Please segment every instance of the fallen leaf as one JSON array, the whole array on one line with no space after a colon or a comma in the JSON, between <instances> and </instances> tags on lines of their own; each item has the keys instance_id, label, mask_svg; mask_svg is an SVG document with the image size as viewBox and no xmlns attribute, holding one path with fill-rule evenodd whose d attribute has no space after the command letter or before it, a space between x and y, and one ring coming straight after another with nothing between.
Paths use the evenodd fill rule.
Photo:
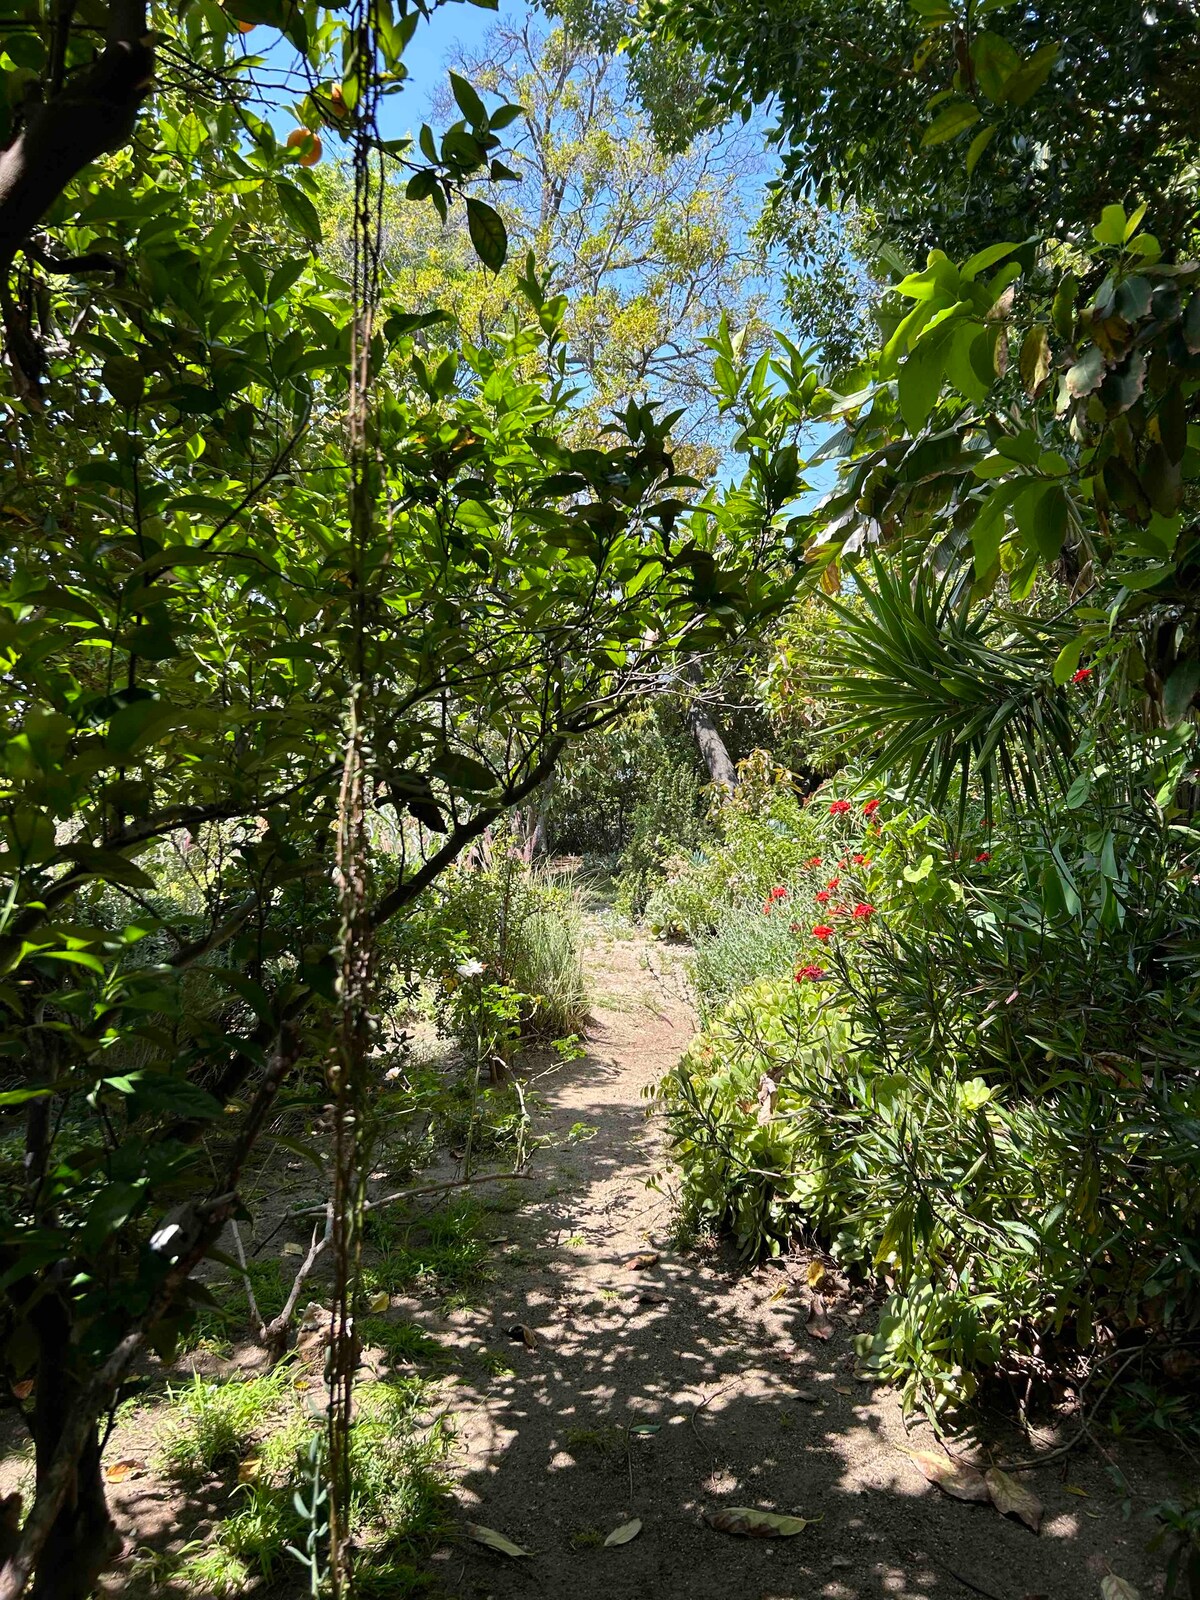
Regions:
<instances>
[{"instance_id":1,"label":"fallen leaf","mask_svg":"<svg viewBox=\"0 0 1200 1600\"><path fill-rule=\"evenodd\" d=\"M928 1480L956 1498L974 1502L988 1502L991 1497L983 1474L969 1464L949 1456L909 1449L904 1452L915 1462Z\"/></svg>"},{"instance_id":2,"label":"fallen leaf","mask_svg":"<svg viewBox=\"0 0 1200 1600\"><path fill-rule=\"evenodd\" d=\"M10 1384L12 1396L19 1401L24 1401L33 1393L36 1383L36 1379L32 1377Z\"/></svg>"},{"instance_id":3,"label":"fallen leaf","mask_svg":"<svg viewBox=\"0 0 1200 1600\"><path fill-rule=\"evenodd\" d=\"M1078 1497L1085 1498L1089 1497L1088 1491L1076 1485L1067 1484L1063 1486L1065 1492Z\"/></svg>"},{"instance_id":4,"label":"fallen leaf","mask_svg":"<svg viewBox=\"0 0 1200 1600\"><path fill-rule=\"evenodd\" d=\"M814 1292L811 1302L805 1330L813 1337L823 1342L828 1341L832 1335L834 1327L826 1312L823 1296Z\"/></svg>"},{"instance_id":5,"label":"fallen leaf","mask_svg":"<svg viewBox=\"0 0 1200 1600\"><path fill-rule=\"evenodd\" d=\"M302 1247L297 1243L293 1241L288 1241L283 1244L281 1255L285 1257L296 1256L300 1256L304 1253Z\"/></svg>"},{"instance_id":6,"label":"fallen leaf","mask_svg":"<svg viewBox=\"0 0 1200 1600\"><path fill-rule=\"evenodd\" d=\"M853 1393L852 1387L847 1386L835 1385L835 1392L841 1395L848 1396Z\"/></svg>"},{"instance_id":7,"label":"fallen leaf","mask_svg":"<svg viewBox=\"0 0 1200 1600\"><path fill-rule=\"evenodd\" d=\"M808 1519L774 1513L756 1508L736 1507L722 1507L705 1514L705 1520L716 1530L741 1536L763 1538L789 1537L801 1533L809 1523L821 1519Z\"/></svg>"},{"instance_id":8,"label":"fallen leaf","mask_svg":"<svg viewBox=\"0 0 1200 1600\"><path fill-rule=\"evenodd\" d=\"M255 1457L250 1457L240 1463L238 1470L238 1483L246 1484L255 1482L260 1474L262 1466L261 1458Z\"/></svg>"},{"instance_id":9,"label":"fallen leaf","mask_svg":"<svg viewBox=\"0 0 1200 1600\"><path fill-rule=\"evenodd\" d=\"M658 1264L661 1258L660 1253L656 1252L643 1252L632 1257L626 1264L627 1270L638 1271L650 1268Z\"/></svg>"},{"instance_id":10,"label":"fallen leaf","mask_svg":"<svg viewBox=\"0 0 1200 1600\"><path fill-rule=\"evenodd\" d=\"M108 1464L104 1470L105 1478L110 1482L120 1482L145 1476L148 1469L145 1462L137 1459L124 1459Z\"/></svg>"},{"instance_id":11,"label":"fallen leaf","mask_svg":"<svg viewBox=\"0 0 1200 1600\"><path fill-rule=\"evenodd\" d=\"M493 1550L513 1558L528 1557L531 1553L511 1541L498 1531L479 1524L467 1523L465 1527L467 1537Z\"/></svg>"},{"instance_id":12,"label":"fallen leaf","mask_svg":"<svg viewBox=\"0 0 1200 1600\"><path fill-rule=\"evenodd\" d=\"M789 1286L788 1282L785 1280L772 1293L769 1297L767 1303L770 1304L777 1303L787 1295Z\"/></svg>"},{"instance_id":13,"label":"fallen leaf","mask_svg":"<svg viewBox=\"0 0 1200 1600\"><path fill-rule=\"evenodd\" d=\"M809 1263L807 1271L807 1280L809 1287L815 1290L820 1288L826 1277L826 1270L822 1261L814 1260Z\"/></svg>"},{"instance_id":14,"label":"fallen leaf","mask_svg":"<svg viewBox=\"0 0 1200 1600\"><path fill-rule=\"evenodd\" d=\"M1001 1514L1015 1516L1035 1533L1039 1533L1043 1512L1043 1505L1031 1491L1014 1477L995 1467L990 1467L984 1475L987 1489L993 1504Z\"/></svg>"},{"instance_id":15,"label":"fallen leaf","mask_svg":"<svg viewBox=\"0 0 1200 1600\"><path fill-rule=\"evenodd\" d=\"M524 1324L515 1324L507 1330L509 1338L522 1343L531 1350L538 1349L541 1341L536 1331Z\"/></svg>"},{"instance_id":16,"label":"fallen leaf","mask_svg":"<svg viewBox=\"0 0 1200 1600\"><path fill-rule=\"evenodd\" d=\"M638 1424L629 1429L630 1435L647 1436L652 1435L660 1431L661 1424Z\"/></svg>"},{"instance_id":17,"label":"fallen leaf","mask_svg":"<svg viewBox=\"0 0 1200 1600\"><path fill-rule=\"evenodd\" d=\"M641 1520L636 1518L617 1528L606 1537L603 1545L607 1547L623 1545L631 1541L641 1531L642 1525Z\"/></svg>"},{"instance_id":18,"label":"fallen leaf","mask_svg":"<svg viewBox=\"0 0 1200 1600\"><path fill-rule=\"evenodd\" d=\"M1126 1580L1114 1574L1110 1574L1101 1581L1101 1594L1104 1600L1140 1600L1139 1591Z\"/></svg>"},{"instance_id":19,"label":"fallen leaf","mask_svg":"<svg viewBox=\"0 0 1200 1600\"><path fill-rule=\"evenodd\" d=\"M670 1303L670 1295L652 1290L643 1290L637 1296L639 1303L647 1305L664 1305Z\"/></svg>"},{"instance_id":20,"label":"fallen leaf","mask_svg":"<svg viewBox=\"0 0 1200 1600\"><path fill-rule=\"evenodd\" d=\"M385 1291L381 1291L369 1297L368 1308L371 1313L378 1314L386 1312L390 1307L390 1295Z\"/></svg>"}]
</instances>

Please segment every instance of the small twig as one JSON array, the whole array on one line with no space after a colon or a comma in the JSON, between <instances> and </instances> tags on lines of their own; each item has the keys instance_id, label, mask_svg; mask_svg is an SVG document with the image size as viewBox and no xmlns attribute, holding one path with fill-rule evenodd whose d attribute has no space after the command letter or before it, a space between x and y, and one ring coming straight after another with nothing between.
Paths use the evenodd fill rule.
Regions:
<instances>
[{"instance_id":1,"label":"small twig","mask_svg":"<svg viewBox=\"0 0 1200 1600\"><path fill-rule=\"evenodd\" d=\"M236 1219L230 1223L236 1251L246 1292L251 1325L255 1332L256 1339L261 1343L265 1343L266 1333L266 1325L259 1309L248 1269L246 1257Z\"/></svg>"},{"instance_id":2,"label":"small twig","mask_svg":"<svg viewBox=\"0 0 1200 1600\"><path fill-rule=\"evenodd\" d=\"M927 1558L960 1584L987 1600L1002 1600L994 1592L976 1583L958 1572L943 1561L936 1554L927 1553Z\"/></svg>"},{"instance_id":3,"label":"small twig","mask_svg":"<svg viewBox=\"0 0 1200 1600\"><path fill-rule=\"evenodd\" d=\"M489 1182L512 1181L534 1181L536 1174L516 1172L488 1174L410 1189L364 1203L362 1210L370 1211L401 1201L454 1190ZM319 1215L323 1208L313 1207L290 1214L295 1218Z\"/></svg>"}]
</instances>

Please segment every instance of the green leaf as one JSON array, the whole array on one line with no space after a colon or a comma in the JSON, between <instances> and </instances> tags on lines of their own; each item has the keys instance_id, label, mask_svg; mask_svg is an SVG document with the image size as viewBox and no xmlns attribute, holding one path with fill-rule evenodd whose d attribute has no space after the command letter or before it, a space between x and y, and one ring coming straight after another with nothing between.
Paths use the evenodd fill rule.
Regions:
<instances>
[{"instance_id":1,"label":"green leaf","mask_svg":"<svg viewBox=\"0 0 1200 1600\"><path fill-rule=\"evenodd\" d=\"M322 229L320 219L313 202L294 184L282 179L276 179L276 191L281 208L289 222L313 244L319 244L322 238Z\"/></svg>"},{"instance_id":2,"label":"green leaf","mask_svg":"<svg viewBox=\"0 0 1200 1600\"><path fill-rule=\"evenodd\" d=\"M1042 87L1054 66L1061 48L1056 41L1039 48L1022 67L1008 78L1006 85L1006 99L1011 105L1022 106Z\"/></svg>"},{"instance_id":3,"label":"green leaf","mask_svg":"<svg viewBox=\"0 0 1200 1600\"><path fill-rule=\"evenodd\" d=\"M997 132L997 126L993 124L988 124L979 131L972 140L968 148L965 165L968 176L973 173L981 158Z\"/></svg>"},{"instance_id":4,"label":"green leaf","mask_svg":"<svg viewBox=\"0 0 1200 1600\"><path fill-rule=\"evenodd\" d=\"M1180 663L1173 669L1164 686L1163 695L1163 712L1168 726L1174 726L1186 715L1200 686L1200 661L1188 660Z\"/></svg>"},{"instance_id":5,"label":"green leaf","mask_svg":"<svg viewBox=\"0 0 1200 1600\"><path fill-rule=\"evenodd\" d=\"M1066 386L1068 394L1074 398L1085 397L1097 388L1105 376L1107 365L1103 352L1095 345L1090 345L1067 371Z\"/></svg>"},{"instance_id":6,"label":"green leaf","mask_svg":"<svg viewBox=\"0 0 1200 1600\"><path fill-rule=\"evenodd\" d=\"M449 74L452 91L455 99L467 120L474 127L484 127L489 123L485 105L472 85L464 77L451 70Z\"/></svg>"},{"instance_id":7,"label":"green leaf","mask_svg":"<svg viewBox=\"0 0 1200 1600\"><path fill-rule=\"evenodd\" d=\"M1093 227L1093 236L1099 244L1118 246L1125 242L1126 214L1122 205L1113 203L1103 207L1100 222Z\"/></svg>"},{"instance_id":8,"label":"green leaf","mask_svg":"<svg viewBox=\"0 0 1200 1600\"><path fill-rule=\"evenodd\" d=\"M926 130L922 140L922 147L934 146L948 141L980 121L980 112L970 101L960 100L953 103L942 110Z\"/></svg>"},{"instance_id":9,"label":"green leaf","mask_svg":"<svg viewBox=\"0 0 1200 1600\"><path fill-rule=\"evenodd\" d=\"M492 206L470 197L466 203L469 235L476 252L483 264L495 272L504 265L507 253L507 233L502 219Z\"/></svg>"},{"instance_id":10,"label":"green leaf","mask_svg":"<svg viewBox=\"0 0 1200 1600\"><path fill-rule=\"evenodd\" d=\"M985 95L995 103L1000 105L1006 99L1009 81L1021 69L1021 57L1014 47L1001 37L991 32L982 32L971 46L971 55L979 85Z\"/></svg>"},{"instance_id":11,"label":"green leaf","mask_svg":"<svg viewBox=\"0 0 1200 1600\"><path fill-rule=\"evenodd\" d=\"M898 394L901 412L906 426L914 435L920 430L939 397L946 369L946 351L950 330L948 324L940 327L931 335L920 339L901 366L898 377Z\"/></svg>"},{"instance_id":12,"label":"green leaf","mask_svg":"<svg viewBox=\"0 0 1200 1600\"><path fill-rule=\"evenodd\" d=\"M117 402L127 409L133 409L142 401L144 390L144 381L142 371L136 359L126 355L116 355L109 358L101 370L101 380L104 386Z\"/></svg>"}]
</instances>

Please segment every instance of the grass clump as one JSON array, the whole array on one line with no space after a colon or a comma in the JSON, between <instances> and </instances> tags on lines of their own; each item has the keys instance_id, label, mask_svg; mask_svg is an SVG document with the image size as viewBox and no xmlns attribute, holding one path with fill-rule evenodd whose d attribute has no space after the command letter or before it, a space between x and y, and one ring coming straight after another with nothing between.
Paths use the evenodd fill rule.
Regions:
<instances>
[{"instance_id":1,"label":"grass clump","mask_svg":"<svg viewBox=\"0 0 1200 1600\"><path fill-rule=\"evenodd\" d=\"M186 1389L169 1391L169 1403L174 1413L163 1450L167 1474L178 1482L195 1484L212 1475L228 1476L235 1472L260 1438L265 1436L276 1419L287 1390L290 1368L282 1364L266 1375L220 1381L196 1375Z\"/></svg>"}]
</instances>

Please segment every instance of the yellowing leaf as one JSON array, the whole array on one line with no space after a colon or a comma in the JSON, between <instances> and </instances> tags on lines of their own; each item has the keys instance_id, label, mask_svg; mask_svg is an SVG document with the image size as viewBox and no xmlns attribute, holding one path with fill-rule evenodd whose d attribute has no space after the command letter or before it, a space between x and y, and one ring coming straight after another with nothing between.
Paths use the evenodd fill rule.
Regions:
<instances>
[{"instance_id":1,"label":"yellowing leaf","mask_svg":"<svg viewBox=\"0 0 1200 1600\"><path fill-rule=\"evenodd\" d=\"M826 1272L824 1264L818 1260L814 1260L809 1263L807 1271L807 1281L810 1288L815 1289L819 1288L825 1280Z\"/></svg>"},{"instance_id":2,"label":"yellowing leaf","mask_svg":"<svg viewBox=\"0 0 1200 1600\"><path fill-rule=\"evenodd\" d=\"M1066 1493L1082 1498L1088 1498L1089 1496L1087 1491L1076 1485L1067 1484L1063 1486Z\"/></svg>"},{"instance_id":3,"label":"yellowing leaf","mask_svg":"<svg viewBox=\"0 0 1200 1600\"><path fill-rule=\"evenodd\" d=\"M775 1513L756 1508L736 1507L722 1507L705 1514L705 1520L716 1530L740 1536L762 1538L790 1537L800 1533L812 1522L820 1519L808 1519Z\"/></svg>"},{"instance_id":4,"label":"yellowing leaf","mask_svg":"<svg viewBox=\"0 0 1200 1600\"><path fill-rule=\"evenodd\" d=\"M511 1541L507 1537L495 1530L480 1524L467 1523L465 1530L468 1538L493 1550L513 1558L528 1557L531 1553Z\"/></svg>"},{"instance_id":5,"label":"yellowing leaf","mask_svg":"<svg viewBox=\"0 0 1200 1600\"><path fill-rule=\"evenodd\" d=\"M612 1531L604 1541L604 1547L618 1546L628 1543L640 1533L642 1526L641 1520L635 1518Z\"/></svg>"},{"instance_id":6,"label":"yellowing leaf","mask_svg":"<svg viewBox=\"0 0 1200 1600\"><path fill-rule=\"evenodd\" d=\"M772 1293L768 1298L768 1304L773 1304L778 1302L787 1296L789 1285L785 1279Z\"/></svg>"},{"instance_id":7,"label":"yellowing leaf","mask_svg":"<svg viewBox=\"0 0 1200 1600\"><path fill-rule=\"evenodd\" d=\"M1043 1511L1042 1504L1032 1492L1014 1477L995 1467L990 1467L984 1475L989 1495L997 1510L1003 1515L1014 1515L1034 1532L1039 1532Z\"/></svg>"},{"instance_id":8,"label":"yellowing leaf","mask_svg":"<svg viewBox=\"0 0 1200 1600\"><path fill-rule=\"evenodd\" d=\"M1140 1600L1139 1591L1126 1580L1114 1574L1109 1574L1102 1580L1100 1585L1102 1600Z\"/></svg>"},{"instance_id":9,"label":"yellowing leaf","mask_svg":"<svg viewBox=\"0 0 1200 1600\"><path fill-rule=\"evenodd\" d=\"M243 1484L255 1483L261 1473L262 1465L261 1458L255 1457L250 1457L240 1463L238 1470L238 1483Z\"/></svg>"},{"instance_id":10,"label":"yellowing leaf","mask_svg":"<svg viewBox=\"0 0 1200 1600\"><path fill-rule=\"evenodd\" d=\"M390 1295L385 1291L381 1291L370 1296L368 1303L368 1309L375 1314L386 1312L390 1306Z\"/></svg>"},{"instance_id":11,"label":"yellowing leaf","mask_svg":"<svg viewBox=\"0 0 1200 1600\"><path fill-rule=\"evenodd\" d=\"M117 1483L144 1476L148 1470L145 1462L137 1459L122 1459L107 1465L104 1470L104 1474L107 1481Z\"/></svg>"},{"instance_id":12,"label":"yellowing leaf","mask_svg":"<svg viewBox=\"0 0 1200 1600\"><path fill-rule=\"evenodd\" d=\"M947 1455L908 1449L904 1452L913 1460L928 1480L956 1498L974 1502L986 1502L991 1498L983 1474L970 1464Z\"/></svg>"}]
</instances>

